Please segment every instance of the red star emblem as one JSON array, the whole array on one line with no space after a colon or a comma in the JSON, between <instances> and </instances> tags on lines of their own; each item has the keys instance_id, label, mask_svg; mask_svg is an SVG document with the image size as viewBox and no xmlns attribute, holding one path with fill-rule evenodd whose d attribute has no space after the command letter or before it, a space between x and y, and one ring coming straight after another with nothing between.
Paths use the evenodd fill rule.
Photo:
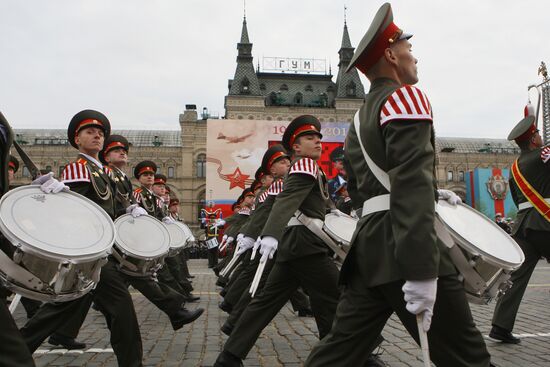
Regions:
<instances>
[{"instance_id":1,"label":"red star emblem","mask_svg":"<svg viewBox=\"0 0 550 367\"><path fill-rule=\"evenodd\" d=\"M230 190L236 187L241 187L239 188L245 189L245 183L247 179L251 175L246 175L241 172L238 166L233 173L226 176L230 183Z\"/></svg>"}]
</instances>

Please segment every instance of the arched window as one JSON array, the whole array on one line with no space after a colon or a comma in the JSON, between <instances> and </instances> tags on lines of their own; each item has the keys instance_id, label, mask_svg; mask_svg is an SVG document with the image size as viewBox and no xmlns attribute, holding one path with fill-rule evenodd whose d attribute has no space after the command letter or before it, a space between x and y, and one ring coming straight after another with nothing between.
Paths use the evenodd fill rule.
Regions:
<instances>
[{"instance_id":1,"label":"arched window","mask_svg":"<svg viewBox=\"0 0 550 367\"><path fill-rule=\"evenodd\" d=\"M303 97L302 93L299 92L295 94L294 100L294 104L299 105L303 104Z\"/></svg>"},{"instance_id":2,"label":"arched window","mask_svg":"<svg viewBox=\"0 0 550 367\"><path fill-rule=\"evenodd\" d=\"M326 93L321 93L319 97L319 102L321 107L327 107L328 105L328 97Z\"/></svg>"},{"instance_id":3,"label":"arched window","mask_svg":"<svg viewBox=\"0 0 550 367\"><path fill-rule=\"evenodd\" d=\"M245 77L241 82L241 86L240 90L241 94L250 94L250 85L249 80Z\"/></svg>"},{"instance_id":4,"label":"arched window","mask_svg":"<svg viewBox=\"0 0 550 367\"><path fill-rule=\"evenodd\" d=\"M346 94L348 97L352 97L356 96L356 86L354 82L352 81L346 85Z\"/></svg>"},{"instance_id":5,"label":"arched window","mask_svg":"<svg viewBox=\"0 0 550 367\"><path fill-rule=\"evenodd\" d=\"M265 83L261 83L260 85L260 89L261 91L265 91L266 90L266 86Z\"/></svg>"},{"instance_id":6,"label":"arched window","mask_svg":"<svg viewBox=\"0 0 550 367\"><path fill-rule=\"evenodd\" d=\"M281 91L288 91L288 86L286 84L282 84L279 89Z\"/></svg>"},{"instance_id":7,"label":"arched window","mask_svg":"<svg viewBox=\"0 0 550 367\"><path fill-rule=\"evenodd\" d=\"M60 165L59 168L58 173L58 177L61 177L63 172L65 168L65 165Z\"/></svg>"},{"instance_id":8,"label":"arched window","mask_svg":"<svg viewBox=\"0 0 550 367\"><path fill-rule=\"evenodd\" d=\"M175 176L175 168L173 166L169 166L168 169L167 174L168 172L168 178L174 178Z\"/></svg>"},{"instance_id":9,"label":"arched window","mask_svg":"<svg viewBox=\"0 0 550 367\"><path fill-rule=\"evenodd\" d=\"M197 156L196 165L196 176L199 178L205 178L206 176L206 154L200 154Z\"/></svg>"}]
</instances>

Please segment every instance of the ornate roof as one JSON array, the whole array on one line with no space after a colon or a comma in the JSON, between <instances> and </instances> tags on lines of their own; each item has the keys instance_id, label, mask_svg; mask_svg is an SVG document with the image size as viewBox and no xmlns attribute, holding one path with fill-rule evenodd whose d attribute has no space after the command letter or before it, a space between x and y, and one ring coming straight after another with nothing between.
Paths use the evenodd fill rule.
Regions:
<instances>
[{"instance_id":1,"label":"ornate roof","mask_svg":"<svg viewBox=\"0 0 550 367\"><path fill-rule=\"evenodd\" d=\"M477 138L462 138L440 137L436 137L436 152L471 153L482 153L505 154L519 154L521 149L513 142L503 139Z\"/></svg>"},{"instance_id":2,"label":"ornate roof","mask_svg":"<svg viewBox=\"0 0 550 367\"><path fill-rule=\"evenodd\" d=\"M355 67L346 74L346 70L352 58L355 49L352 47L347 26L345 22L341 47L339 51L339 65L338 63L339 70L336 83L337 87L337 98L354 98L363 99L365 95L364 87L360 79L357 69Z\"/></svg>"},{"instance_id":3,"label":"ornate roof","mask_svg":"<svg viewBox=\"0 0 550 367\"><path fill-rule=\"evenodd\" d=\"M253 66L252 47L252 43L250 43L247 28L246 18L244 18L242 28L241 39L237 46L238 52L237 61L237 65L234 77L229 83L229 95L246 95L259 96L260 94L258 79Z\"/></svg>"}]
</instances>

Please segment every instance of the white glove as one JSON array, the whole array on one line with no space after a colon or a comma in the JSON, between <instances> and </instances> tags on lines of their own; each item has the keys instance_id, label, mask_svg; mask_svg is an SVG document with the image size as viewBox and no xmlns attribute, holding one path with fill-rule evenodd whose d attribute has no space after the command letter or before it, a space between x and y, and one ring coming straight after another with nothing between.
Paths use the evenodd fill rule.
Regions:
<instances>
[{"instance_id":1,"label":"white glove","mask_svg":"<svg viewBox=\"0 0 550 367\"><path fill-rule=\"evenodd\" d=\"M70 189L68 186L54 178L53 177L53 172L49 172L48 174L40 176L31 183L33 185L40 185L40 189L45 193L58 193L62 191L69 191Z\"/></svg>"},{"instance_id":2,"label":"white glove","mask_svg":"<svg viewBox=\"0 0 550 367\"><path fill-rule=\"evenodd\" d=\"M437 278L434 279L406 281L402 289L404 293L404 300L407 302L406 307L408 311L415 315L422 314L423 320L423 329L427 332L430 328L434 305L436 300L437 286Z\"/></svg>"},{"instance_id":3,"label":"white glove","mask_svg":"<svg viewBox=\"0 0 550 367\"><path fill-rule=\"evenodd\" d=\"M278 240L273 237L269 236L264 236L260 241L260 253L262 256L260 259L260 263L262 263L266 262L268 258L272 259L277 249L278 244Z\"/></svg>"},{"instance_id":4,"label":"white glove","mask_svg":"<svg viewBox=\"0 0 550 367\"><path fill-rule=\"evenodd\" d=\"M144 215L148 215L148 212L143 208L139 206L137 206L131 211L131 215L135 218ZM167 218L169 218L168 216ZM172 219L171 217L170 219Z\"/></svg>"},{"instance_id":5,"label":"white glove","mask_svg":"<svg viewBox=\"0 0 550 367\"><path fill-rule=\"evenodd\" d=\"M253 246L253 249L250 260L254 260L255 257L258 250L260 246L260 243L261 239L262 238L258 237L255 242Z\"/></svg>"},{"instance_id":6,"label":"white glove","mask_svg":"<svg viewBox=\"0 0 550 367\"><path fill-rule=\"evenodd\" d=\"M252 237L247 237L243 235L243 237L239 240L238 238L238 248L235 256L238 256L244 253L248 250L254 247L255 243L255 241ZM241 236L241 235L242 234L238 235Z\"/></svg>"},{"instance_id":7,"label":"white glove","mask_svg":"<svg viewBox=\"0 0 550 367\"><path fill-rule=\"evenodd\" d=\"M162 222L166 224L173 224L177 222L172 218L173 217L167 216L163 218L162 217Z\"/></svg>"},{"instance_id":8,"label":"white glove","mask_svg":"<svg viewBox=\"0 0 550 367\"><path fill-rule=\"evenodd\" d=\"M222 219L220 219L217 221L216 222L214 226L216 227L220 227L225 225L226 223L226 221Z\"/></svg>"},{"instance_id":9,"label":"white glove","mask_svg":"<svg viewBox=\"0 0 550 367\"><path fill-rule=\"evenodd\" d=\"M238 243L243 237L244 239L244 234L240 233L237 235L236 241L237 240Z\"/></svg>"},{"instance_id":10,"label":"white glove","mask_svg":"<svg viewBox=\"0 0 550 367\"><path fill-rule=\"evenodd\" d=\"M132 204L126 208L126 214L130 214L133 210L134 209L140 205L138 204Z\"/></svg>"},{"instance_id":11,"label":"white glove","mask_svg":"<svg viewBox=\"0 0 550 367\"><path fill-rule=\"evenodd\" d=\"M454 205L456 205L462 203L462 201L460 197L452 191L444 189L438 189L439 200L440 199L446 200L449 204Z\"/></svg>"},{"instance_id":12,"label":"white glove","mask_svg":"<svg viewBox=\"0 0 550 367\"><path fill-rule=\"evenodd\" d=\"M226 240L226 245L227 245L231 244L234 240L234 237L228 236Z\"/></svg>"}]
</instances>

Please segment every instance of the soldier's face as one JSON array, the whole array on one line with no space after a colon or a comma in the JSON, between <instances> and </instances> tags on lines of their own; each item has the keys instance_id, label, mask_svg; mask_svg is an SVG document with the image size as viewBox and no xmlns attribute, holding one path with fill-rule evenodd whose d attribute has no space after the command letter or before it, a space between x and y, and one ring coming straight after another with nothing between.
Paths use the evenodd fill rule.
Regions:
<instances>
[{"instance_id":1,"label":"soldier's face","mask_svg":"<svg viewBox=\"0 0 550 367\"><path fill-rule=\"evenodd\" d=\"M115 148L117 149L110 150L105 157L105 160L110 164L112 164L118 167L122 167L126 165L128 160L128 155L125 149L121 148Z\"/></svg>"},{"instance_id":2,"label":"soldier's face","mask_svg":"<svg viewBox=\"0 0 550 367\"><path fill-rule=\"evenodd\" d=\"M314 160L320 159L322 153L322 149L321 138L316 134L307 134L299 137L293 145L293 150L297 156L310 158Z\"/></svg>"},{"instance_id":3,"label":"soldier's face","mask_svg":"<svg viewBox=\"0 0 550 367\"><path fill-rule=\"evenodd\" d=\"M263 187L267 188L268 187L273 183L274 179L275 178L271 175L264 175L261 179L261 180Z\"/></svg>"},{"instance_id":4,"label":"soldier's face","mask_svg":"<svg viewBox=\"0 0 550 367\"><path fill-rule=\"evenodd\" d=\"M179 206L178 204L174 204L169 207L170 212L174 214L179 212Z\"/></svg>"},{"instance_id":5,"label":"soldier's face","mask_svg":"<svg viewBox=\"0 0 550 367\"><path fill-rule=\"evenodd\" d=\"M158 184L154 184L156 185L153 185L153 192L157 195L161 197L163 197L166 193L166 189L165 185Z\"/></svg>"},{"instance_id":6,"label":"soldier's face","mask_svg":"<svg viewBox=\"0 0 550 367\"><path fill-rule=\"evenodd\" d=\"M101 129L94 127L89 127L83 129L79 131L75 139L75 142L79 148L79 150L87 154L97 154L102 149L104 141L104 133Z\"/></svg>"},{"instance_id":7,"label":"soldier's face","mask_svg":"<svg viewBox=\"0 0 550 367\"><path fill-rule=\"evenodd\" d=\"M288 171L290 167L290 160L288 159L279 159L279 160L273 163L271 167L271 172L274 177L280 178L285 176Z\"/></svg>"},{"instance_id":8,"label":"soldier's face","mask_svg":"<svg viewBox=\"0 0 550 367\"><path fill-rule=\"evenodd\" d=\"M390 48L392 51L392 62L394 66L402 84L415 85L418 81L417 63L419 61L412 55L412 44L407 40L402 40L393 44Z\"/></svg>"},{"instance_id":9,"label":"soldier's face","mask_svg":"<svg viewBox=\"0 0 550 367\"><path fill-rule=\"evenodd\" d=\"M154 182L154 174L152 173L144 173L139 176L139 180L140 184L141 184L148 187L152 186Z\"/></svg>"},{"instance_id":10,"label":"soldier's face","mask_svg":"<svg viewBox=\"0 0 550 367\"><path fill-rule=\"evenodd\" d=\"M253 196L248 196L248 195L244 198L243 203L243 205L249 207L251 207L253 205L255 197Z\"/></svg>"}]
</instances>

